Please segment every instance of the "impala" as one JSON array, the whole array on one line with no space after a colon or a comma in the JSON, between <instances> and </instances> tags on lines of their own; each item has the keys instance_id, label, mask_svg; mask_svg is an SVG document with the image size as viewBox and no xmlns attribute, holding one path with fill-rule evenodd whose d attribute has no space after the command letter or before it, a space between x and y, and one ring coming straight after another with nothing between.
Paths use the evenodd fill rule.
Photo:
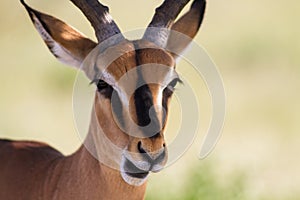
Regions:
<instances>
[{"instance_id":1,"label":"impala","mask_svg":"<svg viewBox=\"0 0 300 200\"><path fill-rule=\"evenodd\" d=\"M65 156L53 148L45 144L36 142L0 140L0 199L10 200L25 199L31 200L42 199L80 200L87 199L95 200L100 199L144 199L147 179L150 172L157 172L163 169L167 160L167 146L164 139L164 135L168 112L168 106L175 86L179 79L175 69L176 60L199 30L204 15L206 0L194 0L188 12L176 21L177 17L189 0L166 0L156 10L154 17L140 40L130 41L124 38L116 24L108 13L108 8L95 0L71 0L84 14L90 22L94 29L98 43L87 38L70 26L58 19L33 9L21 0L37 30L54 56L63 63L82 69L90 80L97 86L88 133L83 145L73 155ZM190 40L176 40L176 36L168 30L173 30L187 36ZM174 49L175 53L167 50Z\"/></svg>"}]
</instances>

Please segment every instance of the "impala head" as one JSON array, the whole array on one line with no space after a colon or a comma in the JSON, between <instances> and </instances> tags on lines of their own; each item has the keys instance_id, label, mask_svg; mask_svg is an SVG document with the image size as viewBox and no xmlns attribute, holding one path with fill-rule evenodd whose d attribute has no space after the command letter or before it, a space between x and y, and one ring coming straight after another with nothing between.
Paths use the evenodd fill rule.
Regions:
<instances>
[{"instance_id":1,"label":"impala head","mask_svg":"<svg viewBox=\"0 0 300 200\"><path fill-rule=\"evenodd\" d=\"M27 10L36 28L52 53L58 60L75 67L80 67L88 55L96 49L97 55L92 64L83 65L82 69L97 87L95 98L94 109L98 124L107 138L115 145L123 149L120 161L120 169L122 178L128 183L134 185L142 185L150 171L154 172L161 171L167 160L167 147L164 138L169 103L176 83L180 80L175 70L176 58L188 45L197 32L203 19L205 7L205 0L195 0L187 13L175 22L177 16L189 0L167 0L158 8L142 39L134 41L130 41L125 39L117 26L108 13L108 9L96 0L71 0L85 15L91 23L95 31L99 46L65 23L53 17L34 10L21 1ZM168 30L174 30L185 35L190 39L176 40L176 35Z\"/></svg>"}]
</instances>

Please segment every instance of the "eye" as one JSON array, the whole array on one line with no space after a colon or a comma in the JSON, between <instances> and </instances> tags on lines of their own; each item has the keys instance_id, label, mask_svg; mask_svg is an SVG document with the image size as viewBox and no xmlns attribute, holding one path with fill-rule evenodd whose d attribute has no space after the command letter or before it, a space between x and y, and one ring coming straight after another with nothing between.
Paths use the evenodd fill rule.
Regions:
<instances>
[{"instance_id":1,"label":"eye","mask_svg":"<svg viewBox=\"0 0 300 200\"><path fill-rule=\"evenodd\" d=\"M106 82L100 79L97 81L97 89L101 94L105 94L108 95L112 93L113 89L111 85L110 85Z\"/></svg>"},{"instance_id":2,"label":"eye","mask_svg":"<svg viewBox=\"0 0 300 200\"><path fill-rule=\"evenodd\" d=\"M100 79L99 80L95 80L94 83L97 83L97 89L100 94L106 98L110 98L112 94L113 90L113 87L104 81Z\"/></svg>"},{"instance_id":3,"label":"eye","mask_svg":"<svg viewBox=\"0 0 300 200\"><path fill-rule=\"evenodd\" d=\"M98 91L101 91L109 87L109 83L108 85L105 81L101 80L99 80L97 83L97 87Z\"/></svg>"}]
</instances>

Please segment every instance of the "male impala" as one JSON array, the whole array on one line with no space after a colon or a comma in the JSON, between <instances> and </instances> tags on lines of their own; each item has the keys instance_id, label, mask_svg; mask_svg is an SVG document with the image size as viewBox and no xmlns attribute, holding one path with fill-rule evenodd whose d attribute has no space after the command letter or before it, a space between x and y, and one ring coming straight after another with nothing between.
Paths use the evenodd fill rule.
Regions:
<instances>
[{"instance_id":1,"label":"male impala","mask_svg":"<svg viewBox=\"0 0 300 200\"><path fill-rule=\"evenodd\" d=\"M59 199L63 200L104 199L143 199L145 194L146 182L149 172L159 172L167 162L167 147L164 140L164 132L168 111L168 106L175 84L179 80L175 68L175 60L179 53L169 52L166 48L173 49L180 53L186 48L190 40L174 41L168 30L174 30L193 38L196 34L202 21L206 4L204 0L194 0L190 10L180 20L175 21L177 16L189 0L165 0L163 4L157 8L155 14L142 39L134 41L125 40L119 29L108 13L108 9L96 0L71 0L86 16L95 30L98 43L94 42L63 22L53 17L32 9L21 0L29 14L35 27L50 50L57 59L65 63L82 69L97 87L88 135L83 145L73 155L65 156L48 145L36 142L0 140L0 200L14 200ZM146 81L150 77L154 78L156 82ZM113 150L121 148L121 152ZM131 94L125 91L133 91Z\"/></svg>"}]
</instances>

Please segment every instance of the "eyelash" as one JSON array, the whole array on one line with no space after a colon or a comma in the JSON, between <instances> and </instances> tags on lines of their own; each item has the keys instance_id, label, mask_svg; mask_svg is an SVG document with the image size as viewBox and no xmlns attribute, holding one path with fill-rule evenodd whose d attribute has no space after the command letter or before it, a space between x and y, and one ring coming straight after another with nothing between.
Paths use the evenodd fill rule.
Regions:
<instances>
[{"instance_id":1,"label":"eyelash","mask_svg":"<svg viewBox=\"0 0 300 200\"><path fill-rule=\"evenodd\" d=\"M175 78L177 79L172 80L165 89L164 92L164 96L165 94L167 98L168 97L172 96L173 92L174 94L176 84L178 83L182 83L182 82L179 78Z\"/></svg>"},{"instance_id":2,"label":"eyelash","mask_svg":"<svg viewBox=\"0 0 300 200\"><path fill-rule=\"evenodd\" d=\"M172 91L176 90L175 89L175 85L176 87L177 83L182 83L182 81L178 78L177 78L173 80L168 84L167 88Z\"/></svg>"}]
</instances>

